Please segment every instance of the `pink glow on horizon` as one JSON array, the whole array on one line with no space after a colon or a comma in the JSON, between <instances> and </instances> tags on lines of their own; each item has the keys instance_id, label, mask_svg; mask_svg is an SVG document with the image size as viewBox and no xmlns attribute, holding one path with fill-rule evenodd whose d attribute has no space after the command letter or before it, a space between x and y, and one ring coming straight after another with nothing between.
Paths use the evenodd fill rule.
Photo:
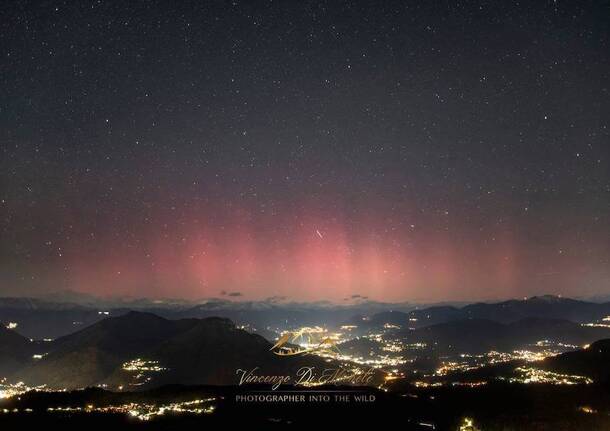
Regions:
<instances>
[{"instance_id":1,"label":"pink glow on horizon","mask_svg":"<svg viewBox=\"0 0 610 431\"><path fill-rule=\"evenodd\" d=\"M483 241L466 233L460 236L438 229L418 229L406 224L390 230L383 222L368 216L348 227L340 216L307 215L296 218L278 218L273 225L263 225L246 212L239 212L219 225L212 226L198 221L158 231L146 231L138 235L139 246L135 247L128 241L108 240L88 249L66 250L67 269L57 282L63 288L98 294L126 295L140 297L181 297L195 299L220 296L222 291L242 293L241 299L253 300L281 295L296 300L325 300L342 301L354 294L385 301L484 298L528 295L527 286L535 283L565 289L566 283L561 276L537 279L535 275L540 272L539 265L509 232L500 232L493 241ZM539 260L551 267L557 263L557 256L538 256ZM583 262L570 261L568 266L572 267Z\"/></svg>"}]
</instances>

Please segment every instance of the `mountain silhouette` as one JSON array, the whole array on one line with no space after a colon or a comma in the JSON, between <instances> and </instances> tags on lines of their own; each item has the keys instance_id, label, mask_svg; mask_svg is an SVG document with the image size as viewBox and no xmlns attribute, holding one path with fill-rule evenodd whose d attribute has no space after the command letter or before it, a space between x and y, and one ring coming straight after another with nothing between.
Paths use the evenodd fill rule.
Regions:
<instances>
[{"instance_id":1,"label":"mountain silhouette","mask_svg":"<svg viewBox=\"0 0 610 431\"><path fill-rule=\"evenodd\" d=\"M29 384L45 384L53 388L77 388L98 385L120 386L133 389L171 383L228 385L237 383L236 370L258 368L257 374L295 373L301 366L328 367L326 361L314 356L305 356L294 358L281 358L270 352L271 343L262 337L237 328L230 320L222 318L168 320L150 313L130 312L118 317L108 318L78 332L58 339L49 345L48 355L16 372L13 377ZM154 364L155 369L142 372L126 369L125 364L138 360L145 361L145 367Z\"/></svg>"},{"instance_id":2,"label":"mountain silhouette","mask_svg":"<svg viewBox=\"0 0 610 431\"><path fill-rule=\"evenodd\" d=\"M504 351L510 351L524 348L539 341L546 340L580 346L602 338L610 337L610 328L585 326L565 320L555 319L528 318L507 324L485 319L469 319L453 321L411 330L401 330L391 334L391 337L400 338L409 343L426 343L429 348L437 350L439 354L450 353L483 353L491 350Z\"/></svg>"},{"instance_id":3,"label":"mountain silhouette","mask_svg":"<svg viewBox=\"0 0 610 431\"><path fill-rule=\"evenodd\" d=\"M589 377L599 383L610 383L610 339L604 339L595 342L584 348L572 352L568 352L551 358L547 358L542 364L542 368L565 374L581 375Z\"/></svg>"},{"instance_id":4,"label":"mountain silhouette","mask_svg":"<svg viewBox=\"0 0 610 431\"><path fill-rule=\"evenodd\" d=\"M404 329L411 328L413 329L457 320L474 319L482 319L502 323L510 323L529 318L537 318L567 320L579 323L588 323L597 321L610 315L610 303L596 303L549 295L545 295L517 300L511 300L494 303L474 303L460 308L451 306L436 306L413 310L408 312L396 311L376 313L364 321L361 317L353 319L349 322L366 328L379 328L387 323L399 326Z\"/></svg>"},{"instance_id":5,"label":"mountain silhouette","mask_svg":"<svg viewBox=\"0 0 610 431\"><path fill-rule=\"evenodd\" d=\"M32 360L32 356L37 350L36 345L27 338L12 330L8 329L2 324L0 324L0 376L4 376L11 373L16 370L24 364Z\"/></svg>"}]
</instances>

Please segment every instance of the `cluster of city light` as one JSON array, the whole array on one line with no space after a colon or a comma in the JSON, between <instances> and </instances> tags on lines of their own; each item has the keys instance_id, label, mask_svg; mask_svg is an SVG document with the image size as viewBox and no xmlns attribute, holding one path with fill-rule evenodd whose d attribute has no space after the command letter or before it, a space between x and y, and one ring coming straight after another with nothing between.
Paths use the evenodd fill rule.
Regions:
<instances>
[{"instance_id":1,"label":"cluster of city light","mask_svg":"<svg viewBox=\"0 0 610 431\"><path fill-rule=\"evenodd\" d=\"M127 414L141 420L146 421L167 413L180 414L197 414L212 413L215 408L214 402L217 398L209 398L164 404L130 403L119 405L101 406L87 405L83 407L60 406L47 408L47 412L70 412ZM42 392L65 392L67 389L49 389L44 385L31 387L22 382L10 383L3 377L0 381L0 399L9 399L31 391ZM131 370L146 368L150 371L164 370L152 361L139 361L136 365L132 360L124 366ZM35 411L30 408L21 409L15 408L10 409L2 408L0 412L4 414L28 412ZM99 385L105 388L106 385Z\"/></svg>"},{"instance_id":2,"label":"cluster of city light","mask_svg":"<svg viewBox=\"0 0 610 431\"><path fill-rule=\"evenodd\" d=\"M593 380L585 376L562 374L530 367L518 367L514 371L519 374L518 376L509 378L508 381L512 383L521 383L525 384L540 383L559 385L592 384Z\"/></svg>"},{"instance_id":3,"label":"cluster of city light","mask_svg":"<svg viewBox=\"0 0 610 431\"><path fill-rule=\"evenodd\" d=\"M437 376L445 376L450 373L455 372L462 372L471 370L477 368L476 366L473 366L465 362L443 361L439 367L436 370L434 374Z\"/></svg>"},{"instance_id":4,"label":"cluster of city light","mask_svg":"<svg viewBox=\"0 0 610 431\"><path fill-rule=\"evenodd\" d=\"M610 328L610 316L607 316L603 318L602 317L601 321L581 324L583 325L581 326L593 327L597 327Z\"/></svg>"},{"instance_id":5,"label":"cluster of city light","mask_svg":"<svg viewBox=\"0 0 610 431\"><path fill-rule=\"evenodd\" d=\"M27 386L24 382L10 383L8 381L5 377L0 380L0 399L7 399L16 396L20 395L29 391L49 391L46 387L46 385L35 386L33 387Z\"/></svg>"},{"instance_id":6,"label":"cluster of city light","mask_svg":"<svg viewBox=\"0 0 610 431\"><path fill-rule=\"evenodd\" d=\"M598 411L589 406L580 406L578 410L584 413L589 414L596 414L597 412Z\"/></svg>"},{"instance_id":7,"label":"cluster of city light","mask_svg":"<svg viewBox=\"0 0 610 431\"><path fill-rule=\"evenodd\" d=\"M474 420L471 418L466 418L463 418L461 423L459 426L458 430L461 431L478 431L478 429L474 424Z\"/></svg>"},{"instance_id":8,"label":"cluster of city light","mask_svg":"<svg viewBox=\"0 0 610 431\"><path fill-rule=\"evenodd\" d=\"M508 354L508 361L517 360L522 360L528 362L537 362L549 357L556 356L559 352L552 350L533 351L527 350L516 350ZM503 362L507 362L504 359Z\"/></svg>"},{"instance_id":9,"label":"cluster of city light","mask_svg":"<svg viewBox=\"0 0 610 431\"><path fill-rule=\"evenodd\" d=\"M413 384L415 387L420 388L439 387L444 386L444 382L434 382L418 381L414 381Z\"/></svg>"},{"instance_id":10,"label":"cluster of city light","mask_svg":"<svg viewBox=\"0 0 610 431\"><path fill-rule=\"evenodd\" d=\"M606 323L608 322L604 323L590 323L582 324L582 326L591 327L597 327L610 328L610 323Z\"/></svg>"},{"instance_id":11,"label":"cluster of city light","mask_svg":"<svg viewBox=\"0 0 610 431\"><path fill-rule=\"evenodd\" d=\"M97 406L90 404L83 407L61 406L47 408L46 411L50 413L60 413L64 412L75 413L94 413L117 414L125 414L143 421L147 421L166 414L207 414L212 413L215 409L215 405L211 404L217 399L213 398L207 398L159 405L142 403L128 403L120 405L101 406ZM31 412L35 410L29 409L20 410L18 409L3 409L2 413L10 413Z\"/></svg>"},{"instance_id":12,"label":"cluster of city light","mask_svg":"<svg viewBox=\"0 0 610 431\"><path fill-rule=\"evenodd\" d=\"M459 382L452 382L451 385L454 386L476 387L478 387L486 385L489 383L486 381L481 381L465 382L461 382L457 381Z\"/></svg>"},{"instance_id":13,"label":"cluster of city light","mask_svg":"<svg viewBox=\"0 0 610 431\"><path fill-rule=\"evenodd\" d=\"M5 328L10 330L15 329L18 327L18 323L14 322L8 322L5 326Z\"/></svg>"},{"instance_id":14,"label":"cluster of city light","mask_svg":"<svg viewBox=\"0 0 610 431\"><path fill-rule=\"evenodd\" d=\"M152 405L137 405L129 410L129 414L141 420L146 421L165 414L165 413L180 414L209 414L213 413L215 409L215 405L206 405L216 400L213 397L208 399L187 401L185 402L172 403L167 405L158 406Z\"/></svg>"},{"instance_id":15,"label":"cluster of city light","mask_svg":"<svg viewBox=\"0 0 610 431\"><path fill-rule=\"evenodd\" d=\"M511 352L499 352L494 350L481 354L471 354L463 353L459 355L462 361L443 361L435 373L438 376L443 376L453 372L463 372L479 368L484 366L514 361L537 362L549 357L555 356L560 353L560 350L544 348L546 349L536 351L528 350L515 350ZM535 343L539 347L546 347L550 345L559 345L556 343L548 342L545 340Z\"/></svg>"},{"instance_id":16,"label":"cluster of city light","mask_svg":"<svg viewBox=\"0 0 610 431\"><path fill-rule=\"evenodd\" d=\"M162 372L168 369L161 366L158 361L150 360L146 360L139 358L137 358L130 361L123 363L122 368L125 371L133 373L132 377L134 381L129 384L132 386L140 386L151 381L152 377L148 374Z\"/></svg>"},{"instance_id":17,"label":"cluster of city light","mask_svg":"<svg viewBox=\"0 0 610 431\"><path fill-rule=\"evenodd\" d=\"M334 359L353 363L359 365L367 366L379 369L398 366L410 362L410 361L397 354L403 352L404 348L400 340L395 340L385 339L383 333L375 333L362 336L362 338L371 340L380 344L380 350L389 354L378 354L374 351L370 351L368 357L357 355L351 355L341 351L341 344L351 340L357 340L361 337L352 337L348 336L343 332L332 332L325 328L318 326L313 327L302 327L289 331L280 331L281 336L288 334L293 336L294 343L305 349L312 349L312 353L317 355L326 359ZM316 350L322 340L330 340L336 348L332 349L324 349ZM348 332L357 327L354 325L345 325L340 328Z\"/></svg>"},{"instance_id":18,"label":"cluster of city light","mask_svg":"<svg viewBox=\"0 0 610 431\"><path fill-rule=\"evenodd\" d=\"M287 334L288 333L293 334L297 333L308 334L323 334L328 332L329 331L325 328L320 326L314 326L312 327L307 326L301 327L300 327L294 330L289 330L281 331L281 335Z\"/></svg>"},{"instance_id":19,"label":"cluster of city light","mask_svg":"<svg viewBox=\"0 0 610 431\"><path fill-rule=\"evenodd\" d=\"M333 332L321 326L307 327L301 327L289 331L283 330L277 331L281 336L288 334L301 334L305 336L295 338L292 342L306 349L314 349L313 353L327 359L331 358L356 364L386 370L391 368L413 362L414 358L405 358L403 353L408 350L421 350L427 347L427 343L404 343L404 340L386 336L388 333L400 328L400 326L392 323L385 323L380 331L354 337L353 331L358 328L358 325L349 324L341 326L338 332ZM371 349L368 353L358 354L352 354L342 351L341 344L360 339L367 339L379 344L379 348ZM320 340L331 340L336 348L331 350L315 350L316 346L319 346ZM370 320L364 316L363 321ZM414 317L411 321L417 321Z\"/></svg>"},{"instance_id":20,"label":"cluster of city light","mask_svg":"<svg viewBox=\"0 0 610 431\"><path fill-rule=\"evenodd\" d=\"M536 362L556 355L566 350L579 347L550 340L541 340L532 345L532 349L523 349L506 352L492 351L482 354L462 354L458 356L462 359L444 361L435 372L435 376L444 376L453 372L463 372L489 365L514 361ZM373 341L379 344L379 350L373 349L367 354L355 355L337 351L330 352L324 351L316 352L319 356L341 360L385 370L389 368L413 362L413 359L405 358L402 353L409 350L421 350L427 347L427 343L404 343L403 340L388 338L387 331L398 329L397 325L385 323L381 332L370 333L362 336L362 338ZM349 337L349 332L358 327L355 325L345 325L340 328L344 332L331 332L320 326L299 328L296 332L308 334L310 338L296 341L300 345L305 348L315 347L320 338L331 339L340 350L342 344L351 340L357 340L361 337Z\"/></svg>"},{"instance_id":21,"label":"cluster of city light","mask_svg":"<svg viewBox=\"0 0 610 431\"><path fill-rule=\"evenodd\" d=\"M427 343L423 343L419 342L420 343L411 343L403 344L403 348L406 350L421 350L426 348L427 347Z\"/></svg>"},{"instance_id":22,"label":"cluster of city light","mask_svg":"<svg viewBox=\"0 0 610 431\"><path fill-rule=\"evenodd\" d=\"M364 335L363 338L369 339L380 343L383 342L384 333L372 333L372 334ZM357 336L356 340L358 338Z\"/></svg>"},{"instance_id":23,"label":"cluster of city light","mask_svg":"<svg viewBox=\"0 0 610 431\"><path fill-rule=\"evenodd\" d=\"M340 360L352 362L360 365L364 365L380 369L402 365L410 362L401 355L381 354L376 354L375 351L371 350L368 357L358 355L340 354L335 357ZM363 338L371 339L381 344L381 350L390 353L400 353L403 349L402 344L397 340L385 340L377 334L364 336Z\"/></svg>"},{"instance_id":24,"label":"cluster of city light","mask_svg":"<svg viewBox=\"0 0 610 431\"><path fill-rule=\"evenodd\" d=\"M592 384L594 380L585 376L563 374L544 370L532 367L517 367L515 370L516 376L508 378L502 377L497 377L498 380L505 380L511 383L529 384L542 383L558 385ZM451 372L456 370L463 371L475 368L466 366L466 365L457 363L445 362L442 366L437 369L435 373L436 376L445 376ZM414 381L414 386L422 388L444 386L447 382L431 381ZM488 383L485 381L462 382L458 381L449 383L453 386L459 386L478 387Z\"/></svg>"},{"instance_id":25,"label":"cluster of city light","mask_svg":"<svg viewBox=\"0 0 610 431\"><path fill-rule=\"evenodd\" d=\"M122 369L126 371L149 372L158 372L166 370L166 368L160 366L158 361L149 360L145 360L138 358L133 360L126 362L122 365Z\"/></svg>"},{"instance_id":26,"label":"cluster of city light","mask_svg":"<svg viewBox=\"0 0 610 431\"><path fill-rule=\"evenodd\" d=\"M367 358L360 356L355 356L343 354L339 354L332 357L341 361L345 361L368 366L379 369L387 367L393 367L407 363L409 361L401 357L397 357L386 355L378 355L374 357Z\"/></svg>"},{"instance_id":27,"label":"cluster of city light","mask_svg":"<svg viewBox=\"0 0 610 431\"><path fill-rule=\"evenodd\" d=\"M486 381L480 381L464 382L458 381L456 382L451 382L451 386L464 387L471 387L471 388L483 386L489 383ZM420 388L441 387L447 384L444 382L439 382L415 381L412 383L415 387Z\"/></svg>"},{"instance_id":28,"label":"cluster of city light","mask_svg":"<svg viewBox=\"0 0 610 431\"><path fill-rule=\"evenodd\" d=\"M551 340L546 339L544 340L539 340L534 344L538 347L554 347L552 346L559 347L565 349L576 349L580 347L580 346L565 343L561 342L555 342Z\"/></svg>"},{"instance_id":29,"label":"cluster of city light","mask_svg":"<svg viewBox=\"0 0 610 431\"><path fill-rule=\"evenodd\" d=\"M384 376L384 380L385 382L389 382L395 380L400 379L404 377L404 373L400 372L396 369L390 371Z\"/></svg>"},{"instance_id":30,"label":"cluster of city light","mask_svg":"<svg viewBox=\"0 0 610 431\"><path fill-rule=\"evenodd\" d=\"M396 340L387 340L387 341L383 343L382 349L383 351L396 353L401 352L405 349L403 345L400 341Z\"/></svg>"},{"instance_id":31,"label":"cluster of city light","mask_svg":"<svg viewBox=\"0 0 610 431\"><path fill-rule=\"evenodd\" d=\"M522 361L533 362L540 361L546 358L558 355L560 353L567 348L577 347L558 343L548 342L548 340L536 342L536 347L546 347L545 349L539 350L529 350L523 349L510 352L503 352L493 351L487 352L484 356L486 360L486 363L491 364L518 360ZM552 346L564 348L563 349L551 348Z\"/></svg>"}]
</instances>

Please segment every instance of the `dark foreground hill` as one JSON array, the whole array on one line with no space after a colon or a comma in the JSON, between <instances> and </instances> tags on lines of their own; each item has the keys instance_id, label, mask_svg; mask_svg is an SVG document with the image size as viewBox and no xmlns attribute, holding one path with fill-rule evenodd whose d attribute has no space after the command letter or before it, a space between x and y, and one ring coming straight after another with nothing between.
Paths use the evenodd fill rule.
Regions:
<instances>
[{"instance_id":1,"label":"dark foreground hill","mask_svg":"<svg viewBox=\"0 0 610 431\"><path fill-rule=\"evenodd\" d=\"M560 373L581 375L589 377L595 381L610 384L610 339L604 339L593 343L585 348L570 352L547 359L542 362L542 368Z\"/></svg>"},{"instance_id":2,"label":"dark foreground hill","mask_svg":"<svg viewBox=\"0 0 610 431\"><path fill-rule=\"evenodd\" d=\"M36 348L35 344L28 339L24 337L12 330L6 329L4 325L0 324L0 377L6 375L15 371L25 363L31 360Z\"/></svg>"},{"instance_id":3,"label":"dark foreground hill","mask_svg":"<svg viewBox=\"0 0 610 431\"><path fill-rule=\"evenodd\" d=\"M49 345L49 351L45 357L18 370L11 378L33 385L45 384L53 388L77 388L95 385L111 385L108 387L142 388L168 383L211 384L226 385L235 384L237 380L236 370L258 367L258 374L293 374L303 365L321 367L327 363L316 357L278 357L270 351L271 344L263 338L239 329L229 320L220 318L168 320L149 313L131 312L122 316L106 319L78 332L58 339Z\"/></svg>"}]
</instances>

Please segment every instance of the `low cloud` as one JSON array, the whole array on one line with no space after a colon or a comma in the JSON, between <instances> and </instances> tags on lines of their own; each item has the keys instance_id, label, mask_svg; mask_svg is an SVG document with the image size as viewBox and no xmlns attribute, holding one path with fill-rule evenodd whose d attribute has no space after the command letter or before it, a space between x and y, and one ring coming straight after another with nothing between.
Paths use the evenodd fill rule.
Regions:
<instances>
[{"instance_id":1,"label":"low cloud","mask_svg":"<svg viewBox=\"0 0 610 431\"><path fill-rule=\"evenodd\" d=\"M363 300L363 301L368 299L368 296L364 296L359 294L354 294L350 296L343 299L345 301L354 301Z\"/></svg>"},{"instance_id":2,"label":"low cloud","mask_svg":"<svg viewBox=\"0 0 610 431\"><path fill-rule=\"evenodd\" d=\"M286 301L289 298L285 296L273 296L266 298L265 302L274 303Z\"/></svg>"},{"instance_id":3,"label":"low cloud","mask_svg":"<svg viewBox=\"0 0 610 431\"><path fill-rule=\"evenodd\" d=\"M223 296L234 297L240 297L244 295L242 293L238 291L228 292L223 290L219 293Z\"/></svg>"}]
</instances>

